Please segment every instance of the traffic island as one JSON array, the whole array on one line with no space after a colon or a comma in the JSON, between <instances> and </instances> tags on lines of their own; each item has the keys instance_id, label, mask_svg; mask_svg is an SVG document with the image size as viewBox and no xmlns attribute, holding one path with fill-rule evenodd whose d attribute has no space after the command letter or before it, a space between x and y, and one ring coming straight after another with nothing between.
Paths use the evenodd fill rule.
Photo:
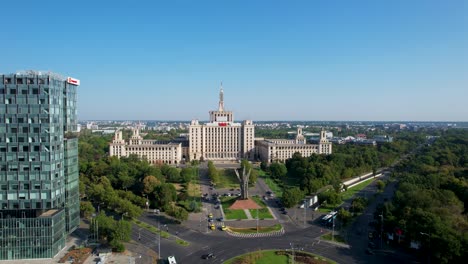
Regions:
<instances>
[{"instance_id":1,"label":"traffic island","mask_svg":"<svg viewBox=\"0 0 468 264\"><path fill-rule=\"evenodd\" d=\"M266 250L264 251L258 251L250 253L236 257L224 262L224 264L241 264L245 263L268 264L272 263L279 264L286 264L293 262L309 264L324 264L337 263L333 261L320 256L305 252L301 251L279 250Z\"/></svg>"},{"instance_id":2,"label":"traffic island","mask_svg":"<svg viewBox=\"0 0 468 264\"><path fill-rule=\"evenodd\" d=\"M226 230L227 233L232 236L239 237L248 238L265 237L280 236L284 234L284 228L279 224L275 224L275 225L267 227L261 226L263 227L252 227L240 228L228 227Z\"/></svg>"}]
</instances>

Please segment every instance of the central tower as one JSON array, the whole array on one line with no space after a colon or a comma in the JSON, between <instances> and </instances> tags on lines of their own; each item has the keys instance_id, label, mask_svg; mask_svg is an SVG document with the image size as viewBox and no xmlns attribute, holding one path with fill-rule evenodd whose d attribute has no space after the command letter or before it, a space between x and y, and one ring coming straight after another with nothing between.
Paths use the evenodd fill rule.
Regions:
<instances>
[{"instance_id":1,"label":"central tower","mask_svg":"<svg viewBox=\"0 0 468 264\"><path fill-rule=\"evenodd\" d=\"M209 112L210 116L210 122L233 122L234 120L232 111L225 111L224 102L224 91L221 82L221 85L219 95L219 101L218 110L216 111L211 111Z\"/></svg>"},{"instance_id":2,"label":"central tower","mask_svg":"<svg viewBox=\"0 0 468 264\"><path fill-rule=\"evenodd\" d=\"M221 83L219 95L219 102L217 111L209 111L210 118L210 122L205 124L200 124L198 120L192 120L189 130L189 156L190 160L209 160L220 161L227 160L254 159L254 126L252 120L246 120L241 123L234 123L233 112L225 110L224 101L224 91Z\"/></svg>"}]
</instances>

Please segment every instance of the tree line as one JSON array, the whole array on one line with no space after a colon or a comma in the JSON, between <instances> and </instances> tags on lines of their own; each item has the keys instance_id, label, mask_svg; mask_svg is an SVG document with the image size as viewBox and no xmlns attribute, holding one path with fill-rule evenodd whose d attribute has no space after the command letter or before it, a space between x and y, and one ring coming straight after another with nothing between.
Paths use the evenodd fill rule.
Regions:
<instances>
[{"instance_id":1,"label":"tree line","mask_svg":"<svg viewBox=\"0 0 468 264\"><path fill-rule=\"evenodd\" d=\"M407 244L411 241L420 241L425 255L430 257L434 263L461 263L468 258L468 223L467 219L468 187L468 134L466 130L447 130L435 142L422 148L419 153L407 161L397 166L395 175L399 181L398 187L393 200L380 206L376 213L376 220L378 215L383 215L385 232L394 233L399 230L403 237L402 241Z\"/></svg>"}]
</instances>

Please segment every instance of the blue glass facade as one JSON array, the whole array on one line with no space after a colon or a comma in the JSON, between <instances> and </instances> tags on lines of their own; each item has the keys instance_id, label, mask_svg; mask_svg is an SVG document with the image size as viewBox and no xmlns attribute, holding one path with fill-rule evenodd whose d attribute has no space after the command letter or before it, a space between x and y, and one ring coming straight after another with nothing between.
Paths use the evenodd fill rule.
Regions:
<instances>
[{"instance_id":1,"label":"blue glass facade","mask_svg":"<svg viewBox=\"0 0 468 264\"><path fill-rule=\"evenodd\" d=\"M76 116L76 85L68 83L64 78L52 73L43 74L31 71L23 73L0 75L0 218L0 259L16 259L51 258L65 246L66 235L76 229L79 224L78 156L78 142L75 134L77 125Z\"/></svg>"}]
</instances>

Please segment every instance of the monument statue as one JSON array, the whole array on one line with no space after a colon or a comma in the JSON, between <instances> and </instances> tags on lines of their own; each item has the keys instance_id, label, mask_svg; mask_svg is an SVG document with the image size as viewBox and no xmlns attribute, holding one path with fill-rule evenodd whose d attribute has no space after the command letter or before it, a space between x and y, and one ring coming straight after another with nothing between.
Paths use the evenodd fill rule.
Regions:
<instances>
[{"instance_id":1,"label":"monument statue","mask_svg":"<svg viewBox=\"0 0 468 264\"><path fill-rule=\"evenodd\" d=\"M248 186L251 169L246 173L246 169L247 168L243 167L242 178L239 174L238 170L236 169L235 168L235 172L240 182L241 195L241 199L245 200L248 199Z\"/></svg>"}]
</instances>

